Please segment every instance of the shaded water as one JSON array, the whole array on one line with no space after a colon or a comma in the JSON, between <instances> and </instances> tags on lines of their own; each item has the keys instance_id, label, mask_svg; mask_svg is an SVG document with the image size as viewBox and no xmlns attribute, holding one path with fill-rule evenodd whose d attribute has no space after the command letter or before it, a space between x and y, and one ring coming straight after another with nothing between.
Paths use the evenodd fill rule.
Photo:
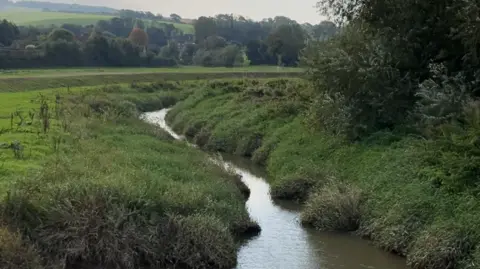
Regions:
<instances>
[{"instance_id":1,"label":"shaded water","mask_svg":"<svg viewBox=\"0 0 480 269\"><path fill-rule=\"evenodd\" d=\"M265 181L266 175L264 169L244 158L223 154L224 165L233 168L238 174L242 175L242 179L251 191L247 204L248 211L252 219L257 221L262 229L261 234L245 242L238 253L238 264L237 269L258 269L262 268L269 269L357 269L361 268L378 269L406 269L405 260L392 254L387 253L372 246L367 241L351 235L336 233L326 233L302 227L299 222L299 215L300 209L298 205L288 202L275 203L270 196L270 185ZM169 128L164 119L169 109L165 109L155 112L145 113L142 118L148 122L155 124L164 129L177 139L184 139Z\"/></svg>"}]
</instances>

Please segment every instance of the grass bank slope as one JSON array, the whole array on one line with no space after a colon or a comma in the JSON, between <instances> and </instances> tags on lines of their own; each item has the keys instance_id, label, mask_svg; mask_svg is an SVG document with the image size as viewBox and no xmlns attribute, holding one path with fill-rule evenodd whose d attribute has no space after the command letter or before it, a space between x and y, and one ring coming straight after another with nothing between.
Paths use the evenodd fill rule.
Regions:
<instances>
[{"instance_id":1,"label":"grass bank slope","mask_svg":"<svg viewBox=\"0 0 480 269\"><path fill-rule=\"evenodd\" d=\"M167 116L173 128L207 149L228 152L250 157L255 161L266 166L272 187L272 195L278 198L304 201L302 221L319 229L326 230L354 231L371 239L383 249L406 256L411 268L433 269L444 268L478 268L480 243L480 205L477 188L466 188L467 184L479 176L479 146L465 135L450 135L434 140L427 140L390 132L378 133L361 142L353 143L309 128L314 97L307 83L298 79L271 79L213 82L199 85L192 95L175 106ZM446 189L439 187L442 181L458 187Z\"/></svg>"},{"instance_id":2,"label":"grass bank slope","mask_svg":"<svg viewBox=\"0 0 480 269\"><path fill-rule=\"evenodd\" d=\"M161 109L185 98L191 85L184 84L182 89L175 83L104 87L94 90L44 95L39 104L24 102L24 108L39 106L34 115L22 124L11 127L6 122L0 139L6 141L0 151L3 163L0 178L9 183L2 186L0 225L0 255L2 268L231 268L235 266L237 246L234 238L253 225L245 208L244 197L236 184L236 178L209 161L206 154L174 140L162 130L138 120L139 111ZM20 144L9 143L14 137ZM20 120L17 114L14 118L15 124ZM27 154L32 147L34 154Z\"/></svg>"}]
</instances>

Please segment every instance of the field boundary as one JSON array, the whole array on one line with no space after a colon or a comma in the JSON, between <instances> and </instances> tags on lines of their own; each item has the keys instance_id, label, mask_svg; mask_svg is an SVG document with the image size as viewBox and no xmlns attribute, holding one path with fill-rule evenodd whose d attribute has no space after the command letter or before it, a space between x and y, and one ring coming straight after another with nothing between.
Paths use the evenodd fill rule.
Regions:
<instances>
[{"instance_id":1,"label":"field boundary","mask_svg":"<svg viewBox=\"0 0 480 269\"><path fill-rule=\"evenodd\" d=\"M93 76L88 73L82 72L70 74L71 73L58 74L54 76L49 74L40 76L25 76L0 78L0 92L11 92L40 90L50 88L89 86L113 84L137 82L153 82L161 80L172 80L176 81L183 80L210 79L245 78L267 78L294 77L298 78L303 76L303 72L288 72L266 71L260 72L204 72L183 72L173 73L167 72L163 73L159 72L153 73L120 73L116 72L108 73L95 73Z\"/></svg>"}]
</instances>

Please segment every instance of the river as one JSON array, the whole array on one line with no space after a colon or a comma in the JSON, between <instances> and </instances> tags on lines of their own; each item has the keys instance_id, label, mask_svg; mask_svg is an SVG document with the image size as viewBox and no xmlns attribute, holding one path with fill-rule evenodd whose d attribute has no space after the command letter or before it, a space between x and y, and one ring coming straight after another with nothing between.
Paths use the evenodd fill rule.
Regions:
<instances>
[{"instance_id":1,"label":"river","mask_svg":"<svg viewBox=\"0 0 480 269\"><path fill-rule=\"evenodd\" d=\"M248 159L230 155L223 154L223 165L232 167L238 174L242 175L242 179L249 188L251 192L246 205L251 218L259 223L262 230L259 235L248 240L241 247L238 254L238 264L237 269L355 269L363 268L374 269L407 269L405 259L383 251L371 245L369 241L345 233L329 233L307 228L301 226L299 220L300 209L297 204L289 202L274 202L270 195L270 187L265 179L267 176L263 168L256 165ZM165 119L168 109L146 113L141 116L145 121L159 126L168 132L176 139L184 139L168 127Z\"/></svg>"}]
</instances>

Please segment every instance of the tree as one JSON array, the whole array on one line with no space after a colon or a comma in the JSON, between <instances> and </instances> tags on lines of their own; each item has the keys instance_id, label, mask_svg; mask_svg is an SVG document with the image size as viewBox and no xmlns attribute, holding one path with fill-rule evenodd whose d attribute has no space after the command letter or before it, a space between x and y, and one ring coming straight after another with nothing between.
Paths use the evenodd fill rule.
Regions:
<instances>
[{"instance_id":1,"label":"tree","mask_svg":"<svg viewBox=\"0 0 480 269\"><path fill-rule=\"evenodd\" d=\"M219 36L213 35L214 36L210 36L205 39L204 44L205 49L210 50L212 50L222 48L226 46L227 44L227 42L225 38Z\"/></svg>"},{"instance_id":2,"label":"tree","mask_svg":"<svg viewBox=\"0 0 480 269\"><path fill-rule=\"evenodd\" d=\"M312 28L313 33L312 34L315 39L320 40L326 40L331 37L335 35L338 31L337 27L333 22L329 21L322 21L320 24L316 25L315 24Z\"/></svg>"},{"instance_id":3,"label":"tree","mask_svg":"<svg viewBox=\"0 0 480 269\"><path fill-rule=\"evenodd\" d=\"M128 39L133 43L139 46L147 47L149 41L147 33L143 30L139 28L134 28L130 34Z\"/></svg>"},{"instance_id":4,"label":"tree","mask_svg":"<svg viewBox=\"0 0 480 269\"><path fill-rule=\"evenodd\" d=\"M196 49L196 45L193 43L187 43L186 45L185 43L180 52L180 62L185 65L189 65L193 63L193 57L195 53Z\"/></svg>"},{"instance_id":5,"label":"tree","mask_svg":"<svg viewBox=\"0 0 480 269\"><path fill-rule=\"evenodd\" d=\"M149 38L149 42L150 44L154 44L160 46L165 46L168 42L167 36L164 30L160 28L154 27L149 27L147 30L147 34Z\"/></svg>"},{"instance_id":6,"label":"tree","mask_svg":"<svg viewBox=\"0 0 480 269\"><path fill-rule=\"evenodd\" d=\"M291 66L297 64L300 51L305 47L306 34L302 28L299 24L293 23L295 24L283 24L277 27L272 31L268 37L266 42L268 46L269 53L276 56L280 58L282 63Z\"/></svg>"},{"instance_id":7,"label":"tree","mask_svg":"<svg viewBox=\"0 0 480 269\"><path fill-rule=\"evenodd\" d=\"M276 57L268 52L268 46L261 40L253 40L249 41L246 47L246 53L248 58L251 62L251 64L256 65L272 65L276 64Z\"/></svg>"},{"instance_id":8,"label":"tree","mask_svg":"<svg viewBox=\"0 0 480 269\"><path fill-rule=\"evenodd\" d=\"M232 67L242 65L244 61L244 54L240 47L236 45L229 45L224 48L223 48L221 56L222 65L226 67Z\"/></svg>"},{"instance_id":9,"label":"tree","mask_svg":"<svg viewBox=\"0 0 480 269\"><path fill-rule=\"evenodd\" d=\"M195 35L195 42L198 44L202 43L207 37L211 36L216 34L216 24L215 19L202 16L197 19L194 23Z\"/></svg>"},{"instance_id":10,"label":"tree","mask_svg":"<svg viewBox=\"0 0 480 269\"><path fill-rule=\"evenodd\" d=\"M160 51L159 56L166 59L172 59L176 61L177 63L179 60L180 52L178 43L174 42L175 41L170 41L167 45L161 48Z\"/></svg>"},{"instance_id":11,"label":"tree","mask_svg":"<svg viewBox=\"0 0 480 269\"><path fill-rule=\"evenodd\" d=\"M17 38L20 33L19 30L16 25L6 20L3 20L0 24L0 44L7 45L5 46L10 46L15 39Z\"/></svg>"},{"instance_id":12,"label":"tree","mask_svg":"<svg viewBox=\"0 0 480 269\"><path fill-rule=\"evenodd\" d=\"M177 14L173 13L170 15L170 19L174 21L175 22L180 23L182 18Z\"/></svg>"},{"instance_id":13,"label":"tree","mask_svg":"<svg viewBox=\"0 0 480 269\"><path fill-rule=\"evenodd\" d=\"M78 36L84 32L84 27L81 25L68 23L61 25L62 30L63 29L65 29L73 33L75 35L73 36Z\"/></svg>"},{"instance_id":14,"label":"tree","mask_svg":"<svg viewBox=\"0 0 480 269\"><path fill-rule=\"evenodd\" d=\"M79 45L77 42L69 41L60 38L56 40L49 42L45 44L45 58L51 65L58 66L78 66L82 65L82 53Z\"/></svg>"},{"instance_id":15,"label":"tree","mask_svg":"<svg viewBox=\"0 0 480 269\"><path fill-rule=\"evenodd\" d=\"M48 40L51 41L55 41L64 40L68 42L70 42L74 41L75 37L75 35L70 31L66 29L61 28L57 28L57 29L52 30L48 37Z\"/></svg>"},{"instance_id":16,"label":"tree","mask_svg":"<svg viewBox=\"0 0 480 269\"><path fill-rule=\"evenodd\" d=\"M100 33L94 31L91 35L87 41L85 45L85 50L84 48L87 64L92 65L109 65L109 59L108 57L110 49L110 46L107 38Z\"/></svg>"}]
</instances>

